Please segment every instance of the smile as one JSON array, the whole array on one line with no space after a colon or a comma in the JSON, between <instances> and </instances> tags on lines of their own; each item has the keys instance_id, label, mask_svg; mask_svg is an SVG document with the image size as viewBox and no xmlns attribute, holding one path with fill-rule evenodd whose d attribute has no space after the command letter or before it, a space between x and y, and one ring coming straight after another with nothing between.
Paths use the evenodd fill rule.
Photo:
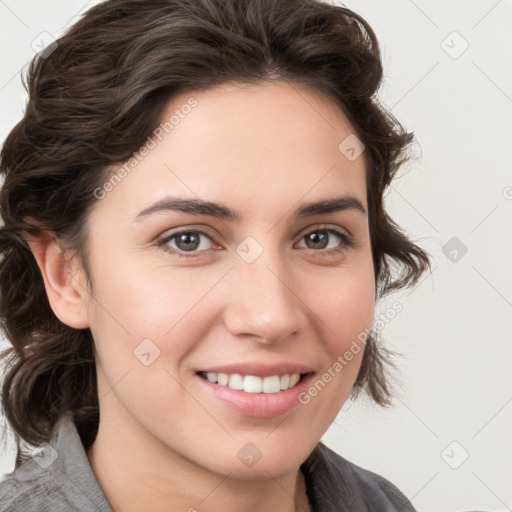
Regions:
<instances>
[{"instance_id":1,"label":"smile","mask_svg":"<svg viewBox=\"0 0 512 512\"><path fill-rule=\"evenodd\" d=\"M243 375L236 373L229 374L225 373L209 372L199 372L200 376L215 384L248 393L278 393L295 387L300 380L303 374L296 373L279 375L274 375L263 377L252 375Z\"/></svg>"},{"instance_id":2,"label":"smile","mask_svg":"<svg viewBox=\"0 0 512 512\"><path fill-rule=\"evenodd\" d=\"M196 377L203 391L216 402L239 414L256 418L271 418L290 413L293 409L302 405L298 398L310 385L315 375L315 371L297 372L282 373L284 369L274 374L275 370L268 368L259 372L267 374L258 376L249 374L206 371L196 372ZM252 372L256 373L258 371L253 367ZM297 370L297 364L293 368Z\"/></svg>"}]
</instances>

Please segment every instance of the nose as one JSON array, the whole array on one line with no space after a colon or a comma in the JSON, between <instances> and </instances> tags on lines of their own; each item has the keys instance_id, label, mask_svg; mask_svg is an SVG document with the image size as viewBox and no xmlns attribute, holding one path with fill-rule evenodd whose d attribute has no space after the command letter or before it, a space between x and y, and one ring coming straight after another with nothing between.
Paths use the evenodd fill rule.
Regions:
<instances>
[{"instance_id":1,"label":"nose","mask_svg":"<svg viewBox=\"0 0 512 512\"><path fill-rule=\"evenodd\" d=\"M269 344L280 343L304 331L307 319L306 311L307 307L301 300L298 285L293 279L291 269L282 263L277 253L271 254L269 250L264 250L262 254L250 264L242 258L236 257L234 267L230 274L228 286L228 303L225 313L225 323L228 330L232 335L240 337L254 337L259 338L260 343Z\"/></svg>"}]
</instances>

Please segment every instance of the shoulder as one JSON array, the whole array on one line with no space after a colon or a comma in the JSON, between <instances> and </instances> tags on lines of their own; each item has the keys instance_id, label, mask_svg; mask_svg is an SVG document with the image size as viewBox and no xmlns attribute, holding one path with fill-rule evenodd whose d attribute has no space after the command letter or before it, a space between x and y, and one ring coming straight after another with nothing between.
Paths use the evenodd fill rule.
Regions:
<instances>
[{"instance_id":1,"label":"shoulder","mask_svg":"<svg viewBox=\"0 0 512 512\"><path fill-rule=\"evenodd\" d=\"M0 478L0 512L18 510L37 510L42 512L60 510L56 505L66 505L60 498L62 494L60 487L51 473L51 470L42 468L32 461L29 461L12 472Z\"/></svg>"},{"instance_id":2,"label":"shoulder","mask_svg":"<svg viewBox=\"0 0 512 512\"><path fill-rule=\"evenodd\" d=\"M311 491L317 503L323 503L319 510L331 510L328 505L332 505L332 510L339 510L340 503L345 505L347 510L360 510L390 512L396 511L407 512L416 512L408 498L392 483L380 475L360 467L344 458L320 442L307 460L303 468L311 486Z\"/></svg>"},{"instance_id":3,"label":"shoulder","mask_svg":"<svg viewBox=\"0 0 512 512\"><path fill-rule=\"evenodd\" d=\"M43 443L10 473L0 479L0 512L34 510L41 512L66 512L70 511L91 512L113 512L93 472L73 421L69 415L63 415L59 420L49 443Z\"/></svg>"}]
</instances>

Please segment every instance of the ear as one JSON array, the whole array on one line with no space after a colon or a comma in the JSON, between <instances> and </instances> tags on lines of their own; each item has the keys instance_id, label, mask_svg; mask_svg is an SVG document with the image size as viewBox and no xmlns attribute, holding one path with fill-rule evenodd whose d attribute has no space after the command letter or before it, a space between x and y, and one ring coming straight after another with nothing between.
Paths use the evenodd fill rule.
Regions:
<instances>
[{"instance_id":1,"label":"ear","mask_svg":"<svg viewBox=\"0 0 512 512\"><path fill-rule=\"evenodd\" d=\"M76 258L67 259L54 235L46 230L42 230L36 235L24 233L41 272L50 306L59 320L70 327L77 329L83 329L90 326L87 306L89 297L89 293L86 286L85 275Z\"/></svg>"}]
</instances>

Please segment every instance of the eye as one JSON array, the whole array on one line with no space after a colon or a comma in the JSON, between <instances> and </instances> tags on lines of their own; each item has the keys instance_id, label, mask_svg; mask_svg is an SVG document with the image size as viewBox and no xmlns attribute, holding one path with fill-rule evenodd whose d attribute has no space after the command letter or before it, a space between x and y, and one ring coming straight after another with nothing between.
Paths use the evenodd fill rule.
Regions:
<instances>
[{"instance_id":1,"label":"eye","mask_svg":"<svg viewBox=\"0 0 512 512\"><path fill-rule=\"evenodd\" d=\"M170 234L159 241L157 245L165 250L176 254L179 256L187 257L188 255L183 253L192 253L204 251L210 248L212 240L211 236L205 231L197 229L192 229L188 230L184 230ZM205 242L201 238L205 238L209 241Z\"/></svg>"},{"instance_id":2,"label":"eye","mask_svg":"<svg viewBox=\"0 0 512 512\"><path fill-rule=\"evenodd\" d=\"M346 249L346 248L355 246L353 239L345 233L340 230L330 227L321 226L301 236L301 241L304 240L307 248L319 252L333 253L336 254Z\"/></svg>"},{"instance_id":3,"label":"eye","mask_svg":"<svg viewBox=\"0 0 512 512\"><path fill-rule=\"evenodd\" d=\"M166 251L181 257L193 257L200 253L212 248L213 244L213 238L208 232L195 228L180 231L169 234L158 241L156 245ZM315 229L307 232L301 236L300 241L304 240L306 245L305 248L324 255L334 256L348 248L355 246L354 240L344 232L338 229L330 227L320 226Z\"/></svg>"}]
</instances>

